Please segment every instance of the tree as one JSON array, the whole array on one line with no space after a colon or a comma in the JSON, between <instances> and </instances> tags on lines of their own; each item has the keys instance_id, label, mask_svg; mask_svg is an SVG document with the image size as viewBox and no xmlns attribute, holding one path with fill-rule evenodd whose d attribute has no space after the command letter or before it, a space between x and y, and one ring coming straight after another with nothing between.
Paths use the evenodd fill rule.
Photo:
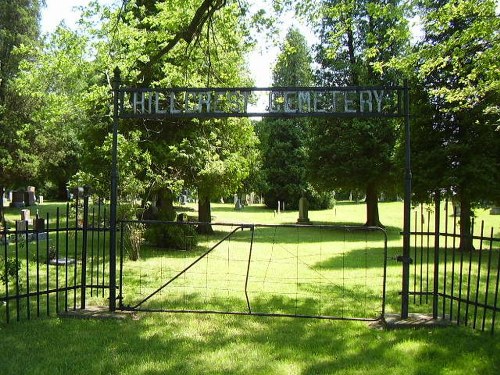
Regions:
<instances>
[{"instance_id":1,"label":"tree","mask_svg":"<svg viewBox=\"0 0 500 375\"><path fill-rule=\"evenodd\" d=\"M321 43L317 47L317 60L320 65L318 72L318 82L322 85L375 85L395 83L399 78L398 72L390 67L389 63L405 53L409 45L409 29L405 14L406 10L401 0L387 0L381 1L323 0L320 36ZM397 136L396 130L399 123L389 120L348 120L331 119L316 121L313 132L310 160L311 177L316 185L331 188L362 189L366 192L367 219L366 225L380 225L378 210L378 195L381 189L394 184L394 162L393 157Z\"/></svg>"},{"instance_id":2,"label":"tree","mask_svg":"<svg viewBox=\"0 0 500 375\"><path fill-rule=\"evenodd\" d=\"M497 182L500 177L500 134L496 128L499 122L498 107L500 96L500 65L497 58L500 52L498 34L500 19L495 14L495 2L486 0L459 0L455 1L421 1L421 9L425 35L411 61L416 63L418 80L422 89L422 102L427 110L418 116L413 133L413 153L415 184L415 190L421 200L431 192L444 193L460 204L460 219L461 249L468 250L472 248L471 227L472 207L483 202L495 200L500 196Z\"/></svg>"},{"instance_id":3,"label":"tree","mask_svg":"<svg viewBox=\"0 0 500 375\"><path fill-rule=\"evenodd\" d=\"M312 208L325 208L328 204L328 194L322 196L315 191L306 180L306 162L307 156L306 141L309 119L264 119L257 127L261 145L263 164L262 170L265 182L264 197L266 205L270 208L275 208L278 201L285 202L290 209L297 209L299 199L303 196L307 197ZM273 71L273 87L304 87L311 86L314 78L311 67L312 59L304 36L296 28L291 28L287 34Z\"/></svg>"},{"instance_id":4,"label":"tree","mask_svg":"<svg viewBox=\"0 0 500 375\"><path fill-rule=\"evenodd\" d=\"M118 57L124 85L169 87L238 86L249 86L243 56L248 47L245 41L245 23L240 22L240 9L236 1L179 1L159 2L138 0L127 4L121 11L109 14L110 20L95 34L101 42L97 46L97 64L105 69ZM210 200L230 189L236 189L248 172L245 153L246 145L241 142L252 142L252 129L246 120L229 120L207 121L180 119L172 119L161 121L121 121L120 132L125 135L140 131L140 148L151 157L150 172L143 176L148 186L145 198L157 206L159 218L170 220L174 217L173 200L183 187L196 189L199 195L199 221L211 221ZM99 141L108 130L102 125L91 131L98 136L90 137ZM87 18L103 11L95 8L89 10ZM113 36L110 44L106 39L107 34Z\"/></svg>"},{"instance_id":5,"label":"tree","mask_svg":"<svg viewBox=\"0 0 500 375\"><path fill-rule=\"evenodd\" d=\"M29 49L23 49L26 54L16 53L16 49L24 45L29 46L35 46L39 36L39 31L40 8L43 2L36 0L8 0L0 2L0 197L3 197L5 187L13 185L13 180L20 170L20 164L16 159L16 153L26 153L25 149L20 148L24 146L18 135L23 132L11 125L10 120L22 115L17 111L18 104L14 100L15 91L11 89L10 85L19 68L19 63L29 55ZM0 201L0 220L4 219L3 204L3 199Z\"/></svg>"}]
</instances>

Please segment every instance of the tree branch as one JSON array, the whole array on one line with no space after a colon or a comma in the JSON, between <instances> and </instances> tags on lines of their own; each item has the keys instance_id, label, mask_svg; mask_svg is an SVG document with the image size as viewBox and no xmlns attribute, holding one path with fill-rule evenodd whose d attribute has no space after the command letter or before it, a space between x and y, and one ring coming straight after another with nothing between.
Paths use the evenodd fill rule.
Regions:
<instances>
[{"instance_id":1,"label":"tree branch","mask_svg":"<svg viewBox=\"0 0 500 375\"><path fill-rule=\"evenodd\" d=\"M204 0L197 10L191 21L187 27L181 30L179 30L169 42L155 54L151 56L150 60L146 63L143 66L140 70L140 75L144 77L144 83L148 84L152 80L151 73L152 68L161 58L169 53L177 44L183 40L189 45L195 37L199 35L204 25L213 15L217 11L223 8L226 4L226 0Z\"/></svg>"}]
</instances>

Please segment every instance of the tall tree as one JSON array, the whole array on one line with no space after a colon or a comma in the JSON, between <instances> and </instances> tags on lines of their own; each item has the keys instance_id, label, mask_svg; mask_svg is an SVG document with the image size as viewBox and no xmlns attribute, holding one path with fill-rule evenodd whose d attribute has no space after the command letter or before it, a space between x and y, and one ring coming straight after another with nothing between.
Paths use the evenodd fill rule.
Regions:
<instances>
[{"instance_id":1,"label":"tall tree","mask_svg":"<svg viewBox=\"0 0 500 375\"><path fill-rule=\"evenodd\" d=\"M238 1L156 1L138 0L128 2L122 10L113 14L110 19L97 34L102 43L98 45L98 64L106 68L118 62L123 74L124 85L170 87L247 86L249 82L245 69L244 54L247 49L245 23L240 21L241 14ZM236 189L247 168L242 141L252 142L252 128L246 125L244 120L201 121L176 119L161 121L122 121L120 131L123 135L140 130L140 147L151 156L148 195L147 200L156 201L159 214L164 219L173 219L173 200L183 186L197 190L199 194L199 221L211 221L210 200L230 187ZM101 134L107 130L104 126L94 127L94 134ZM100 9L92 9L88 15L100 13ZM112 39L108 44L109 35Z\"/></svg>"},{"instance_id":2,"label":"tall tree","mask_svg":"<svg viewBox=\"0 0 500 375\"><path fill-rule=\"evenodd\" d=\"M307 197L312 208L327 208L329 201L329 193L323 194L318 194L306 180L306 162L307 158L306 141L309 119L264 119L257 127L261 143L263 166L262 171L264 175L265 183L264 197L266 205L270 208L275 208L278 201L286 202L286 206L292 209L297 209L299 199L303 196ZM297 28L290 28L287 34L273 70L273 87L306 87L312 85L314 78L311 66L312 58L305 38Z\"/></svg>"},{"instance_id":3,"label":"tall tree","mask_svg":"<svg viewBox=\"0 0 500 375\"><path fill-rule=\"evenodd\" d=\"M497 181L500 177L500 133L496 130L499 123L498 105L500 98L500 65L498 58L500 51L500 20L496 13L496 1L484 0L466 0L446 1L420 1L424 38L413 57L417 67L417 75L423 94L422 101L426 108L425 112L420 111L414 126L413 141L418 146L413 148L415 184L416 191L423 200L426 194L436 191L447 194L460 205L460 219L461 249L472 249L471 220L473 207L482 202L496 200L500 195Z\"/></svg>"},{"instance_id":4,"label":"tall tree","mask_svg":"<svg viewBox=\"0 0 500 375\"><path fill-rule=\"evenodd\" d=\"M319 82L323 85L375 85L395 83L400 79L398 72L390 68L389 62L405 53L409 45L409 29L405 14L406 10L402 0L385 0L381 1L361 0L324 0L320 30L320 43L317 47L317 60L320 65L318 72ZM393 156L396 139L397 122L389 120L335 120L316 121L310 156L311 176L318 186L328 185L332 188L358 189L366 191L366 225L380 225L378 210L378 196L381 189L389 184L393 184Z\"/></svg>"},{"instance_id":5,"label":"tall tree","mask_svg":"<svg viewBox=\"0 0 500 375\"><path fill-rule=\"evenodd\" d=\"M38 39L40 31L40 8L44 2L37 0L2 0L0 4L0 197L2 197L6 186L13 186L13 179L17 174L19 164L16 160L16 153L25 153L21 149L24 145L19 136L21 132L9 123L11 119L25 115L17 112L19 104L14 99L15 91L10 88L11 82L17 73L21 61L30 55L30 49L23 49L24 53L15 52L18 48L24 45L34 47ZM3 219L3 199L0 199L0 219Z\"/></svg>"}]
</instances>

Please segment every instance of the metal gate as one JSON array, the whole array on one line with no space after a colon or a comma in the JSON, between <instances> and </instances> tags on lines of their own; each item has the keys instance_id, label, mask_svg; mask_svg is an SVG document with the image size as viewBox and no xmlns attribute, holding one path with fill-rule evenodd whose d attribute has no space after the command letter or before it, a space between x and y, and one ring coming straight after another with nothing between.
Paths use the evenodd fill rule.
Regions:
<instances>
[{"instance_id":1,"label":"metal gate","mask_svg":"<svg viewBox=\"0 0 500 375\"><path fill-rule=\"evenodd\" d=\"M59 206L52 212L47 211L45 215L37 215L33 218L27 216L13 224L3 222L0 237L0 322L16 321L42 316L50 316L54 314L86 308L88 303L101 304L107 301L109 290L109 232L107 207L99 198L92 202L82 188L83 197L77 193L75 199Z\"/></svg>"},{"instance_id":2,"label":"metal gate","mask_svg":"<svg viewBox=\"0 0 500 375\"><path fill-rule=\"evenodd\" d=\"M319 225L281 225L213 223L214 235L192 237L199 223L155 222L128 221L121 224L119 295L119 309L140 311L185 312L298 317L309 317L329 319L376 320L384 316L387 248L387 236L383 229L376 227ZM140 259L136 261L129 260L131 249L127 238L139 226L147 231L153 226L159 226L176 233L185 233L179 245L167 245L162 249L143 244ZM194 230L182 230L188 226Z\"/></svg>"}]
</instances>

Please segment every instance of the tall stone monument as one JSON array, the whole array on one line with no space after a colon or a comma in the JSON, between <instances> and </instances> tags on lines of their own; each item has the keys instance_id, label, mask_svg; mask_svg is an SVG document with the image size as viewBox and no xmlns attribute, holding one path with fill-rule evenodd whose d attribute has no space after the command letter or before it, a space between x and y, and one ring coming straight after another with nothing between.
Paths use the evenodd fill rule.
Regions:
<instances>
[{"instance_id":1,"label":"tall stone monument","mask_svg":"<svg viewBox=\"0 0 500 375\"><path fill-rule=\"evenodd\" d=\"M299 217L297 221L298 224L311 224L311 223L308 217L309 204L307 198L303 197L302 196L299 200Z\"/></svg>"}]
</instances>

